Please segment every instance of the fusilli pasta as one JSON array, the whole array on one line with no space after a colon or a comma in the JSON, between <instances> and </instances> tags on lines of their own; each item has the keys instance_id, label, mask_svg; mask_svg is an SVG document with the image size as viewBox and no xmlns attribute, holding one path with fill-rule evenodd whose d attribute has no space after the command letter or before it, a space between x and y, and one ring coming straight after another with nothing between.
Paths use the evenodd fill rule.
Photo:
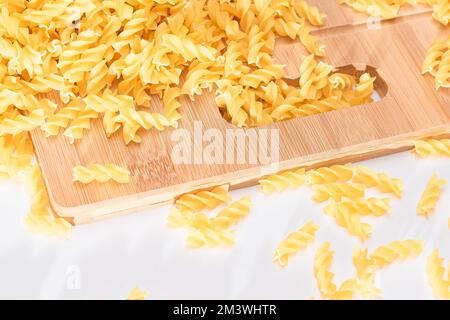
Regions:
<instances>
[{"instance_id":1,"label":"fusilli pasta","mask_svg":"<svg viewBox=\"0 0 450 320\"><path fill-rule=\"evenodd\" d=\"M376 267L380 269L392 263L397 260L404 259L411 257L415 257L421 254L423 249L424 243L420 240L405 240L403 241L394 241L385 245L378 247L370 256L373 260Z\"/></svg>"},{"instance_id":2,"label":"fusilli pasta","mask_svg":"<svg viewBox=\"0 0 450 320\"><path fill-rule=\"evenodd\" d=\"M356 183L360 183L368 187L376 187L380 192L387 193L391 193L398 197L402 197L403 193L404 186L401 180L396 178L392 178L383 173L378 173L374 171L369 168L362 166L358 166L354 168L354 174L353 181Z\"/></svg>"},{"instance_id":3,"label":"fusilli pasta","mask_svg":"<svg viewBox=\"0 0 450 320\"><path fill-rule=\"evenodd\" d=\"M415 140L415 147L413 152L420 157L435 156L440 157L438 156L450 157L450 139L444 139L440 140L434 139L428 139L426 140Z\"/></svg>"},{"instance_id":4,"label":"fusilli pasta","mask_svg":"<svg viewBox=\"0 0 450 320\"><path fill-rule=\"evenodd\" d=\"M421 216L428 217L435 211L436 206L441 194L441 188L448 183L445 179L440 179L434 174L430 179L427 184L423 192L420 200L417 206L417 214Z\"/></svg>"},{"instance_id":5,"label":"fusilli pasta","mask_svg":"<svg viewBox=\"0 0 450 320\"><path fill-rule=\"evenodd\" d=\"M198 212L203 209L211 210L222 204L229 202L232 198L228 192L228 185L223 185L214 188L208 191L208 190L185 194L179 197L175 202L175 206L181 210L185 210L194 212Z\"/></svg>"},{"instance_id":6,"label":"fusilli pasta","mask_svg":"<svg viewBox=\"0 0 450 320\"><path fill-rule=\"evenodd\" d=\"M150 292L141 290L139 287L134 287L129 294L127 298L127 300L145 300L145 298L150 294L148 293Z\"/></svg>"},{"instance_id":7,"label":"fusilli pasta","mask_svg":"<svg viewBox=\"0 0 450 320\"><path fill-rule=\"evenodd\" d=\"M312 221L308 221L306 224L297 230L291 233L282 241L280 243L277 248L274 256L273 261L279 264L283 267L287 265L288 260L290 256L295 254L300 250L306 248L308 244L314 240L316 231L320 228Z\"/></svg>"},{"instance_id":8,"label":"fusilli pasta","mask_svg":"<svg viewBox=\"0 0 450 320\"><path fill-rule=\"evenodd\" d=\"M296 188L300 186L304 183L305 179L305 171L304 167L299 169L286 171L273 175L267 176L259 180L259 183L261 187L261 191L265 193L270 193L276 190L281 191L288 189L292 189Z\"/></svg>"},{"instance_id":9,"label":"fusilli pasta","mask_svg":"<svg viewBox=\"0 0 450 320\"><path fill-rule=\"evenodd\" d=\"M73 181L78 181L82 183L89 183L94 181L105 182L112 180L119 183L129 183L130 179L130 172L128 169L112 164L100 165L102 164L92 164L87 167L81 166L77 166L73 168Z\"/></svg>"},{"instance_id":10,"label":"fusilli pasta","mask_svg":"<svg viewBox=\"0 0 450 320\"><path fill-rule=\"evenodd\" d=\"M443 299L450 300L450 278L447 277L447 281L445 274L444 259L439 256L439 252L436 248L427 259L427 268L428 280L433 291L435 297L439 299ZM450 273L449 269L446 273Z\"/></svg>"}]
</instances>

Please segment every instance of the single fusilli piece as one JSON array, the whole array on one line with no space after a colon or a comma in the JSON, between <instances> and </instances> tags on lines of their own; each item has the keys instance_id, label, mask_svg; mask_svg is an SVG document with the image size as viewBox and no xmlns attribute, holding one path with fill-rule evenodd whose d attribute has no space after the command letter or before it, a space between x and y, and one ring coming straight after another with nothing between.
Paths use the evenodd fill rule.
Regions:
<instances>
[{"instance_id":1,"label":"single fusilli piece","mask_svg":"<svg viewBox=\"0 0 450 320\"><path fill-rule=\"evenodd\" d=\"M321 294L324 298L328 298L332 296L336 291L336 286L333 279L335 274L330 271L333 258L334 252L330 250L330 243L326 242L320 247L316 253L314 260L314 274L319 290Z\"/></svg>"},{"instance_id":2,"label":"single fusilli piece","mask_svg":"<svg viewBox=\"0 0 450 320\"><path fill-rule=\"evenodd\" d=\"M391 193L398 197L402 197L403 193L404 186L401 180L396 178L392 178L383 173L378 173L374 171L369 168L362 166L358 166L354 168L354 174L353 181L356 183L360 183L368 187L376 187L380 192L387 193Z\"/></svg>"},{"instance_id":3,"label":"single fusilli piece","mask_svg":"<svg viewBox=\"0 0 450 320\"><path fill-rule=\"evenodd\" d=\"M438 21L443 25L447 27L450 19L450 2L447 0L436 0L433 6L433 10L432 17L436 20Z\"/></svg>"},{"instance_id":4,"label":"single fusilli piece","mask_svg":"<svg viewBox=\"0 0 450 320\"><path fill-rule=\"evenodd\" d=\"M237 223L249 214L250 208L252 204L250 196L245 196L240 199L232 203L227 207L221 210L217 215L217 216L212 219L212 223L216 226L220 228L228 228L233 225Z\"/></svg>"},{"instance_id":5,"label":"single fusilli piece","mask_svg":"<svg viewBox=\"0 0 450 320\"><path fill-rule=\"evenodd\" d=\"M261 191L265 193L270 193L274 191L283 191L286 189L293 189L297 188L303 184L306 178L305 173L305 168L299 168L301 169L291 170L286 171L273 175L267 176L259 180L259 183L261 187Z\"/></svg>"},{"instance_id":6,"label":"single fusilli piece","mask_svg":"<svg viewBox=\"0 0 450 320\"><path fill-rule=\"evenodd\" d=\"M187 239L187 243L188 247L194 248L205 247L211 247L224 246L228 247L234 245L235 242L234 231L229 231L225 229L211 227L213 228L190 229Z\"/></svg>"},{"instance_id":7,"label":"single fusilli piece","mask_svg":"<svg viewBox=\"0 0 450 320\"><path fill-rule=\"evenodd\" d=\"M184 194L178 198L175 202L176 207L183 211L185 210L187 211L198 212L203 209L211 210L217 207L222 204L229 202L232 199L228 191L229 185L223 185L214 188L210 190L205 190L193 193Z\"/></svg>"},{"instance_id":8,"label":"single fusilli piece","mask_svg":"<svg viewBox=\"0 0 450 320\"><path fill-rule=\"evenodd\" d=\"M127 300L145 300L145 298L150 294L148 293L150 292L141 290L139 287L134 287L129 294L127 298Z\"/></svg>"},{"instance_id":9,"label":"single fusilli piece","mask_svg":"<svg viewBox=\"0 0 450 320\"><path fill-rule=\"evenodd\" d=\"M355 214L363 216L369 215L374 216L380 216L384 215L390 211L390 198L377 198L373 197L369 198L356 198L352 199L343 197L341 201L337 204L340 206L345 206L348 210L350 214Z\"/></svg>"},{"instance_id":10,"label":"single fusilli piece","mask_svg":"<svg viewBox=\"0 0 450 320\"><path fill-rule=\"evenodd\" d=\"M7 118L0 120L0 136L7 134L17 134L23 132L30 131L44 124L45 118L44 110L40 109L37 109L32 111L29 115L24 115L20 114L13 118Z\"/></svg>"},{"instance_id":11,"label":"single fusilli piece","mask_svg":"<svg viewBox=\"0 0 450 320\"><path fill-rule=\"evenodd\" d=\"M319 185L314 185L313 188L315 192L313 199L318 202L323 202L331 198L336 201L340 201L343 197L352 198L350 199L364 197L366 188L364 185L345 182L334 182L332 183L327 183Z\"/></svg>"},{"instance_id":12,"label":"single fusilli piece","mask_svg":"<svg viewBox=\"0 0 450 320\"><path fill-rule=\"evenodd\" d=\"M421 254L423 249L424 244L422 240L405 240L403 241L394 241L385 245L380 246L374 251L370 257L374 260L374 263L377 268L380 269L392 263L397 260L405 259L411 257L415 257Z\"/></svg>"},{"instance_id":13,"label":"single fusilli piece","mask_svg":"<svg viewBox=\"0 0 450 320\"><path fill-rule=\"evenodd\" d=\"M427 139L425 140L415 140L415 146L413 152L420 157L435 156L440 157L438 156L450 157L450 139L443 139L439 140L435 139Z\"/></svg>"},{"instance_id":14,"label":"single fusilli piece","mask_svg":"<svg viewBox=\"0 0 450 320\"><path fill-rule=\"evenodd\" d=\"M434 212L437 204L439 200L443 186L447 184L447 180L443 179L439 179L434 173L428 182L423 192L420 200L417 206L417 214L421 216L428 217Z\"/></svg>"},{"instance_id":15,"label":"single fusilli piece","mask_svg":"<svg viewBox=\"0 0 450 320\"><path fill-rule=\"evenodd\" d=\"M351 235L358 237L361 241L365 241L371 236L372 232L372 228L369 224L361 222L359 215L350 212L347 206L341 204L336 202L335 200L331 199L329 204L324 208L325 213L335 218L337 224L342 227L346 229Z\"/></svg>"},{"instance_id":16,"label":"single fusilli piece","mask_svg":"<svg viewBox=\"0 0 450 320\"><path fill-rule=\"evenodd\" d=\"M105 182L111 180L115 181L119 183L129 183L130 179L130 172L128 169L112 164L100 165L102 164L92 164L87 167L83 166L77 166L73 168L73 181L78 181L82 183L89 183L94 181Z\"/></svg>"},{"instance_id":17,"label":"single fusilli piece","mask_svg":"<svg viewBox=\"0 0 450 320\"><path fill-rule=\"evenodd\" d=\"M290 256L296 254L300 250L306 248L308 244L314 241L316 231L320 228L312 221L308 221L305 225L298 229L298 230L291 233L282 241L280 243L277 248L274 256L273 261L279 264L283 267L287 265L288 260Z\"/></svg>"},{"instance_id":18,"label":"single fusilli piece","mask_svg":"<svg viewBox=\"0 0 450 320\"><path fill-rule=\"evenodd\" d=\"M427 259L427 268L428 280L431 287L436 298L441 299L450 300L450 277L446 279L445 272L444 259L439 256L439 252L436 248ZM446 271L450 276L450 269Z\"/></svg>"},{"instance_id":19,"label":"single fusilli piece","mask_svg":"<svg viewBox=\"0 0 450 320\"><path fill-rule=\"evenodd\" d=\"M330 248L330 243L326 242L318 250L314 259L314 274L318 288L323 298L343 300L352 299L358 288L358 283L356 279L349 279L343 282L338 289L334 281L334 273L330 271L334 253Z\"/></svg>"},{"instance_id":20,"label":"single fusilli piece","mask_svg":"<svg viewBox=\"0 0 450 320\"><path fill-rule=\"evenodd\" d=\"M356 249L353 254L353 263L357 274L358 288L361 294L364 299L368 299L374 297L379 297L381 294L381 290L375 286L375 266L373 258L369 257L368 254L367 249Z\"/></svg>"},{"instance_id":21,"label":"single fusilli piece","mask_svg":"<svg viewBox=\"0 0 450 320\"><path fill-rule=\"evenodd\" d=\"M442 57L448 48L446 42L438 39L432 45L427 51L424 62L423 61L422 68L422 74L429 73L433 75L435 75L442 59Z\"/></svg>"},{"instance_id":22,"label":"single fusilli piece","mask_svg":"<svg viewBox=\"0 0 450 320\"><path fill-rule=\"evenodd\" d=\"M333 165L329 167L323 167L313 170L309 170L306 174L306 183L310 185L321 184L335 182L346 182L350 180L353 176L353 169L351 164L344 165Z\"/></svg>"},{"instance_id":23,"label":"single fusilli piece","mask_svg":"<svg viewBox=\"0 0 450 320\"><path fill-rule=\"evenodd\" d=\"M32 166L27 170L28 188L31 195L31 204L29 213L24 220L26 228L31 232L36 233L43 233L49 236L55 236L61 238L69 238L72 225L64 219L57 216L51 209L46 187L43 180L41 171L38 166Z\"/></svg>"},{"instance_id":24,"label":"single fusilli piece","mask_svg":"<svg viewBox=\"0 0 450 320\"><path fill-rule=\"evenodd\" d=\"M212 219L203 213L194 212L185 210L180 210L174 207L170 208L170 209L167 221L168 226L174 228L178 228L189 227L197 229L210 228L217 227L213 223Z\"/></svg>"}]
</instances>

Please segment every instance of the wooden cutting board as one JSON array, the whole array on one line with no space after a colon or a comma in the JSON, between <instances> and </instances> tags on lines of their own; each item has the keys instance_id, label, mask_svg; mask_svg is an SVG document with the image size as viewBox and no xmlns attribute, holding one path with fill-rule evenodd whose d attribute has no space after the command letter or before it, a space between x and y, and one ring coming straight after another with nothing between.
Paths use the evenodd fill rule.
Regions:
<instances>
[{"instance_id":1,"label":"wooden cutting board","mask_svg":"<svg viewBox=\"0 0 450 320\"><path fill-rule=\"evenodd\" d=\"M172 160L171 153L175 144L171 138L173 128L160 132L154 130L142 133L143 143L125 145L120 133L108 138L104 134L100 120L94 121L82 140L72 145L61 135L46 139L38 129L31 133L53 207L59 215L72 218L76 224L94 221L106 217L125 213L139 208L172 202L176 196L190 191L227 183L233 188L255 183L261 176L281 170L302 166L307 167L346 161L355 161L408 149L412 146L415 139L431 136L437 136L450 133L450 90L435 91L433 77L422 76L420 70L426 51L434 39L448 37L449 31L431 18L430 8L417 6L402 10L400 18L383 22L377 27L364 15L356 13L349 7L340 5L335 1L317 0L313 2L327 15L326 26L314 32L326 46L327 54L324 61L346 71L359 74L366 70L378 77L374 87L383 99L376 102L302 118L294 119L255 129L258 134L267 129L279 129L279 162L267 165L260 162L253 164L175 164ZM213 94L206 92L193 102L187 98L182 100L180 128L193 135L195 121L201 121L203 132L210 128L218 129L225 137L225 131L236 129L223 119L215 103ZM127 166L131 172L131 183L119 184L113 182L84 184L72 183L72 168L77 165L88 165L94 163L112 163ZM278 62L285 64L286 78L295 79L299 77L298 70L302 56L307 54L298 42L279 38L276 44L275 56ZM193 140L187 144L194 150L199 150L200 145ZM152 108L159 110L162 106L161 101L155 100ZM248 154L252 147L248 145L237 152ZM56 95L50 96L61 105Z\"/></svg>"}]
</instances>

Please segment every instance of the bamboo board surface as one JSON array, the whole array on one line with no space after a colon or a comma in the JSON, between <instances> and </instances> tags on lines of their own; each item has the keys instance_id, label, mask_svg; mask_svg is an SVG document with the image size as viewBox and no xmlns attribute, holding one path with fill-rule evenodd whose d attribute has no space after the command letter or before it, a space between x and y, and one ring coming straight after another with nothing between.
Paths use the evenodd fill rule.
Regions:
<instances>
[{"instance_id":1,"label":"bamboo board surface","mask_svg":"<svg viewBox=\"0 0 450 320\"><path fill-rule=\"evenodd\" d=\"M326 25L314 32L326 46L327 54L323 60L345 71L361 74L365 70L378 77L374 87L383 99L372 103L277 123L254 129L259 133L261 129L279 129L279 162L269 165L258 162L254 164L176 164L172 162L171 153L175 144L171 139L172 128L161 132L153 130L142 133L142 144L125 145L119 133L107 139L100 120L94 121L82 140L71 145L67 139L61 135L46 139L39 130L32 131L32 138L48 189L52 206L59 215L73 218L75 223L91 222L107 216L122 214L134 209L171 202L179 194L220 184L229 183L233 188L253 183L264 174L296 167L346 161L354 161L407 149L419 138L450 133L450 90L435 91L434 80L429 76L422 76L420 70L427 49L435 38L445 38L449 31L433 20L427 7L413 7L402 11L398 19L382 22L379 28L369 27L366 16L356 13L346 6L338 5L337 1L317 0L310 2L315 4L327 14ZM206 91L193 102L188 98L182 98L181 119L178 126L193 134L195 121L201 121L203 131L213 128L223 133L235 127L223 119L215 103L213 94ZM94 163L112 163L125 166L132 172L130 184L118 184L113 182L84 184L72 183L72 168L77 165L88 165ZM275 54L277 61L286 65L286 78L296 80L299 76L298 69L305 49L297 42L284 39L277 39ZM151 108L158 110L163 106L156 98ZM187 143L192 150L198 150L200 146L192 141ZM248 154L252 146L247 145L245 149L238 149L238 153ZM49 96L61 104L56 94Z\"/></svg>"}]
</instances>

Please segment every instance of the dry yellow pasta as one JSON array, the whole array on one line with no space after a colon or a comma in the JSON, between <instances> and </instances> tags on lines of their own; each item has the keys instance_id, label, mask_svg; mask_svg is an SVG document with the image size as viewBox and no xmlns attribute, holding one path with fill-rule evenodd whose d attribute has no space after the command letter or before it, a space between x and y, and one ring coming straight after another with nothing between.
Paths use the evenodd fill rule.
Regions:
<instances>
[{"instance_id":1,"label":"dry yellow pasta","mask_svg":"<svg viewBox=\"0 0 450 320\"><path fill-rule=\"evenodd\" d=\"M353 169L351 164L344 165L335 165L328 167L322 167L314 170L310 170L306 173L307 179L306 177L306 182L311 185L328 183L335 182L345 182L351 180L353 176Z\"/></svg>"},{"instance_id":2,"label":"dry yellow pasta","mask_svg":"<svg viewBox=\"0 0 450 320\"><path fill-rule=\"evenodd\" d=\"M422 240L405 240L403 241L394 241L382 246L378 247L370 256L373 260L376 267L380 269L392 263L397 260L405 259L411 257L415 257L421 254L423 249L424 244Z\"/></svg>"},{"instance_id":3,"label":"dry yellow pasta","mask_svg":"<svg viewBox=\"0 0 450 320\"><path fill-rule=\"evenodd\" d=\"M326 242L319 248L315 256L314 261L314 275L320 292L323 297L327 298L333 295L336 291L336 286L333 279L334 275L330 270L333 259L334 252L330 250L330 243Z\"/></svg>"},{"instance_id":4,"label":"dry yellow pasta","mask_svg":"<svg viewBox=\"0 0 450 320\"><path fill-rule=\"evenodd\" d=\"M354 168L354 173L353 182L362 184L368 187L376 187L380 192L387 193L391 193L398 197L402 197L403 193L404 186L401 180L396 178L392 178L383 173L378 173L374 171L369 168L362 166L358 166Z\"/></svg>"},{"instance_id":5,"label":"dry yellow pasta","mask_svg":"<svg viewBox=\"0 0 450 320\"><path fill-rule=\"evenodd\" d=\"M150 292L141 290L139 287L134 287L129 294L127 298L127 300L145 300L145 298L150 294L148 293Z\"/></svg>"},{"instance_id":6,"label":"dry yellow pasta","mask_svg":"<svg viewBox=\"0 0 450 320\"><path fill-rule=\"evenodd\" d=\"M222 204L229 202L232 199L228 191L228 185L223 185L211 189L192 193L185 194L179 197L175 202L175 206L182 210L182 211L186 210L187 211L198 212L203 209L207 209L211 210Z\"/></svg>"},{"instance_id":7,"label":"dry yellow pasta","mask_svg":"<svg viewBox=\"0 0 450 320\"><path fill-rule=\"evenodd\" d=\"M228 228L233 225L237 223L249 214L250 208L252 204L250 196L245 196L240 199L232 203L227 207L221 210L217 215L217 216L211 219L211 223L220 228Z\"/></svg>"},{"instance_id":8,"label":"dry yellow pasta","mask_svg":"<svg viewBox=\"0 0 450 320\"><path fill-rule=\"evenodd\" d=\"M376 216L380 216L384 215L389 212L390 208L390 199L386 198L377 198L373 197L369 198L356 198L352 199L343 197L341 201L337 205L345 206L351 214L356 214L364 216L369 215Z\"/></svg>"},{"instance_id":9,"label":"dry yellow pasta","mask_svg":"<svg viewBox=\"0 0 450 320\"><path fill-rule=\"evenodd\" d=\"M25 218L25 224L28 230L32 232L43 233L50 236L55 236L61 238L68 238L72 227L70 223L64 219L55 215L49 204L49 200L47 192L41 173L39 166L33 166L28 169L28 181L30 194L32 195L31 202L30 211Z\"/></svg>"},{"instance_id":10,"label":"dry yellow pasta","mask_svg":"<svg viewBox=\"0 0 450 320\"><path fill-rule=\"evenodd\" d=\"M212 227L205 227L199 229L191 228L188 235L187 240L187 246L191 248L210 247L224 246L227 247L234 245L235 242L234 231L230 231L225 229Z\"/></svg>"},{"instance_id":11,"label":"dry yellow pasta","mask_svg":"<svg viewBox=\"0 0 450 320\"><path fill-rule=\"evenodd\" d=\"M335 200L331 199L329 204L324 208L325 213L335 218L337 224L347 230L349 234L358 237L361 241L365 241L371 236L372 232L372 228L369 224L361 222L359 215L350 212L347 206L341 204L336 202Z\"/></svg>"},{"instance_id":12,"label":"dry yellow pasta","mask_svg":"<svg viewBox=\"0 0 450 320\"><path fill-rule=\"evenodd\" d=\"M336 182L332 183L328 183L319 185L314 185L313 188L315 192L313 199L318 202L323 202L331 198L336 201L340 201L343 197L352 198L359 198L364 197L366 187L361 184L355 184L344 182Z\"/></svg>"},{"instance_id":13,"label":"dry yellow pasta","mask_svg":"<svg viewBox=\"0 0 450 320\"><path fill-rule=\"evenodd\" d=\"M349 279L343 282L338 288L334 282L334 274L330 271L334 253L330 248L330 243L326 242L318 249L314 259L314 274L318 288L323 298L330 299L346 300L353 298L358 289L358 283L357 279Z\"/></svg>"},{"instance_id":14,"label":"dry yellow pasta","mask_svg":"<svg viewBox=\"0 0 450 320\"><path fill-rule=\"evenodd\" d=\"M273 261L279 264L283 267L286 266L289 258L300 250L306 248L308 244L314 240L315 234L319 228L313 221L308 221L306 224L297 230L289 234L285 239L281 241L277 248L274 256Z\"/></svg>"},{"instance_id":15,"label":"dry yellow pasta","mask_svg":"<svg viewBox=\"0 0 450 320\"><path fill-rule=\"evenodd\" d=\"M376 267L375 266L374 259L368 256L367 249L355 249L353 255L353 263L357 273L358 289L361 293L362 297L366 299L374 297L379 297L381 294L381 290L375 286L375 271Z\"/></svg>"},{"instance_id":16,"label":"dry yellow pasta","mask_svg":"<svg viewBox=\"0 0 450 320\"><path fill-rule=\"evenodd\" d=\"M439 179L434 173L428 182L423 192L420 200L417 206L417 214L421 216L428 217L434 212L437 204L439 200L443 186L447 184L447 180L443 179Z\"/></svg>"},{"instance_id":17,"label":"dry yellow pasta","mask_svg":"<svg viewBox=\"0 0 450 320\"><path fill-rule=\"evenodd\" d=\"M415 141L415 147L413 152L420 157L434 156L439 157L441 156L446 157L450 157L450 139L444 139L440 140L434 139L428 139L426 140L419 140Z\"/></svg>"},{"instance_id":18,"label":"dry yellow pasta","mask_svg":"<svg viewBox=\"0 0 450 320\"><path fill-rule=\"evenodd\" d=\"M429 283L433 291L435 297L439 299L443 299L450 300L450 278L446 277L445 272L444 259L439 256L439 252L436 248L427 259L427 271ZM446 274L450 275L450 264Z\"/></svg>"},{"instance_id":19,"label":"dry yellow pasta","mask_svg":"<svg viewBox=\"0 0 450 320\"><path fill-rule=\"evenodd\" d=\"M92 164L87 167L83 166L77 166L73 168L73 181L78 181L82 183L89 183L94 181L105 182L111 180L115 181L119 183L129 183L131 174L129 170L120 166L112 164L100 165L102 164Z\"/></svg>"},{"instance_id":20,"label":"dry yellow pasta","mask_svg":"<svg viewBox=\"0 0 450 320\"><path fill-rule=\"evenodd\" d=\"M276 174L265 177L259 180L259 183L261 187L261 191L265 193L270 193L276 190L281 191L288 189L292 189L296 188L300 186L304 183L306 177L305 174L305 169L301 168L302 169L290 170L286 171Z\"/></svg>"}]
</instances>

